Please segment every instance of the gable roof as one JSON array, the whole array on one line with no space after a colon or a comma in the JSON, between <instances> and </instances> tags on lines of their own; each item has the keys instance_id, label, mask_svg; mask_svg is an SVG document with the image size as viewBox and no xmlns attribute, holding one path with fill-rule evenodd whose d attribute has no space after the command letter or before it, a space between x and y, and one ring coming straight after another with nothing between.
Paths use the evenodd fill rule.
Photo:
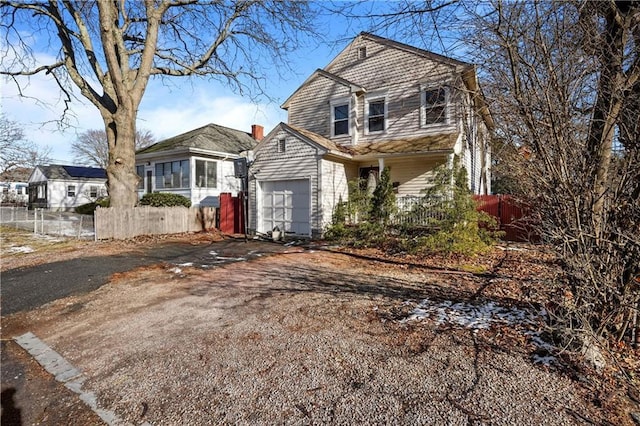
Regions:
<instances>
[{"instance_id":1,"label":"gable roof","mask_svg":"<svg viewBox=\"0 0 640 426\"><path fill-rule=\"evenodd\" d=\"M106 169L99 168L74 166L59 165L51 165L47 166L37 166L46 178L50 180L90 179L107 179Z\"/></svg>"},{"instance_id":2,"label":"gable roof","mask_svg":"<svg viewBox=\"0 0 640 426\"><path fill-rule=\"evenodd\" d=\"M208 124L204 126L170 138L159 142L136 152L136 155L143 154L148 154L166 151L180 151L203 150L221 153L237 154L254 148L257 143L250 134L242 131L214 124Z\"/></svg>"},{"instance_id":3,"label":"gable roof","mask_svg":"<svg viewBox=\"0 0 640 426\"><path fill-rule=\"evenodd\" d=\"M393 40L379 36L366 32L361 32L358 36L329 63L324 69L326 70L330 68L333 63L359 39L365 39L394 48L415 54L419 56L431 59L440 62L449 64L455 66L469 66L472 64L442 55Z\"/></svg>"}]
</instances>

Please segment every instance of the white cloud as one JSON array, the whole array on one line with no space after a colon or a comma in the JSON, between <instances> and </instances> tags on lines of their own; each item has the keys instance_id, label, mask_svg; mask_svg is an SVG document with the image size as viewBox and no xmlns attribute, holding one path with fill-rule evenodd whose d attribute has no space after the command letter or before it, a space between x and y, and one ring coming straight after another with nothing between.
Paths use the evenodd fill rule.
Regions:
<instances>
[{"instance_id":1,"label":"white cloud","mask_svg":"<svg viewBox=\"0 0 640 426\"><path fill-rule=\"evenodd\" d=\"M277 104L256 104L232 93L227 89L212 83L187 84L170 89L166 86L152 81L148 87L138 113L138 127L149 130L160 140L212 123L250 132L252 124L264 125L266 135L279 121L286 121L286 112L280 109ZM20 97L16 84L4 82L0 90L2 98L2 110L8 117L24 126L25 137L43 147L52 147L51 156L54 162L73 163L73 155L69 148L70 143L77 138L77 134L89 129L101 129L103 125L99 112L89 101L80 96L71 103L70 127L59 129L58 122L64 108L63 97L52 78L41 75L36 75L24 81L23 92L27 97Z\"/></svg>"}]
</instances>

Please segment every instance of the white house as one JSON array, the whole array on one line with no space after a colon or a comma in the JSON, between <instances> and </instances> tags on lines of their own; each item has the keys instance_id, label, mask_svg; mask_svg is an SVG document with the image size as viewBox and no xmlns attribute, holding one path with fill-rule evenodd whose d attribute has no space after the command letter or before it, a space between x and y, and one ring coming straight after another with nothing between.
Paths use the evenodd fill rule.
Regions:
<instances>
[{"instance_id":1,"label":"white house","mask_svg":"<svg viewBox=\"0 0 640 426\"><path fill-rule=\"evenodd\" d=\"M252 149L263 136L263 126L253 125L250 133L214 124L208 125L162 141L136 152L136 170L140 179L138 189L139 197L152 192L168 192L182 195L190 199L194 206L200 205L209 197L216 197L223 193L231 193L235 195L242 189L240 179L235 177L233 160L239 158Z\"/></svg>"},{"instance_id":2,"label":"white house","mask_svg":"<svg viewBox=\"0 0 640 426\"><path fill-rule=\"evenodd\" d=\"M389 167L391 179L398 198L419 196L431 183L436 167L445 164L452 166L456 157L467 170L469 188L476 194L490 193L490 161L489 136L493 123L478 84L474 65L463 62L367 33L361 33L323 69L316 70L281 106L288 111L288 122L278 124L254 149L255 160L251 168L250 197L250 230L264 234L276 227L288 233L309 236L320 235L331 220L335 206L341 200L348 200L348 182L358 178L375 181L385 167Z\"/></svg>"},{"instance_id":3,"label":"white house","mask_svg":"<svg viewBox=\"0 0 640 426\"><path fill-rule=\"evenodd\" d=\"M60 165L41 166L41 165L34 168L28 180L29 208L44 208L52 210L71 210L81 205L92 202L99 198L107 195L106 184L107 178L106 171L101 168L83 167Z\"/></svg>"}]
</instances>

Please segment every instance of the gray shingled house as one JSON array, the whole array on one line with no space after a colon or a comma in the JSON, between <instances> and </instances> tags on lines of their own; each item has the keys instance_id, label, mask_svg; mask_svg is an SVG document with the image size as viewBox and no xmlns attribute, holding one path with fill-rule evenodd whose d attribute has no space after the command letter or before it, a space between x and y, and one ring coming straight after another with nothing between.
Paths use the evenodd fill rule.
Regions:
<instances>
[{"instance_id":1,"label":"gray shingled house","mask_svg":"<svg viewBox=\"0 0 640 426\"><path fill-rule=\"evenodd\" d=\"M435 168L444 164L452 166L456 157L468 172L468 185L474 194L490 194L490 164L489 135L494 125L480 90L474 65L367 33L361 33L324 68L316 70L281 106L288 112L288 122L277 125L255 148L250 187L250 229L259 233L267 233L276 227L288 233L310 236L320 235L331 220L334 209L339 200L348 201L348 182L359 177L374 182L385 167L389 167L392 182L398 199L418 197L431 183Z\"/></svg>"},{"instance_id":2,"label":"gray shingled house","mask_svg":"<svg viewBox=\"0 0 640 426\"><path fill-rule=\"evenodd\" d=\"M253 125L250 133L214 124L209 124L200 128L164 140L141 150L136 153L136 171L140 179L138 189L140 198L144 193L159 192L168 192L182 195L190 199L193 205L198 206L208 197L215 197L222 193L231 193L235 195L241 188L240 180L234 177L234 169L233 160L245 155L248 151L252 150L263 135L263 126Z\"/></svg>"}]
</instances>

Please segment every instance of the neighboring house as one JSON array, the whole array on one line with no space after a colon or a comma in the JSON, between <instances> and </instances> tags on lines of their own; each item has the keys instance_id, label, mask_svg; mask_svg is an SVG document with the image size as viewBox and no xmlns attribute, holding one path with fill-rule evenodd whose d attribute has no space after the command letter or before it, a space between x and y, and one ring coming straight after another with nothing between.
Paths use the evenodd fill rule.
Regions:
<instances>
[{"instance_id":1,"label":"neighboring house","mask_svg":"<svg viewBox=\"0 0 640 426\"><path fill-rule=\"evenodd\" d=\"M490 156L488 142L493 123L478 85L475 66L367 33L361 33L323 69L316 70L281 106L288 111L288 123L279 123L254 149L255 160L251 167L251 229L265 234L276 227L294 235L319 236L330 222L337 202L348 200L348 181L363 178L374 184L383 168L388 166L397 197L416 197L430 185L436 166L443 164L453 165L455 155L468 171L470 189L476 194L490 193Z\"/></svg>"},{"instance_id":2,"label":"neighboring house","mask_svg":"<svg viewBox=\"0 0 640 426\"><path fill-rule=\"evenodd\" d=\"M106 184L107 178L106 171L101 168L56 165L40 166L35 167L28 180L29 208L44 208L52 210L71 210L81 205L92 202L99 198L107 195Z\"/></svg>"},{"instance_id":3,"label":"neighboring house","mask_svg":"<svg viewBox=\"0 0 640 426\"><path fill-rule=\"evenodd\" d=\"M21 167L14 167L0 174L0 202L4 204L19 205L26 205L28 198L28 194L27 190L28 186L27 181L32 169Z\"/></svg>"},{"instance_id":4,"label":"neighboring house","mask_svg":"<svg viewBox=\"0 0 640 426\"><path fill-rule=\"evenodd\" d=\"M208 125L162 141L136 152L136 171L140 179L138 189L140 198L144 193L159 192L167 192L179 194L189 198L194 206L201 205L205 199L219 196L221 192L235 194L242 189L240 180L234 176L234 159L238 158L254 148L258 140L263 139L263 126L253 125L250 133L213 124Z\"/></svg>"}]
</instances>

